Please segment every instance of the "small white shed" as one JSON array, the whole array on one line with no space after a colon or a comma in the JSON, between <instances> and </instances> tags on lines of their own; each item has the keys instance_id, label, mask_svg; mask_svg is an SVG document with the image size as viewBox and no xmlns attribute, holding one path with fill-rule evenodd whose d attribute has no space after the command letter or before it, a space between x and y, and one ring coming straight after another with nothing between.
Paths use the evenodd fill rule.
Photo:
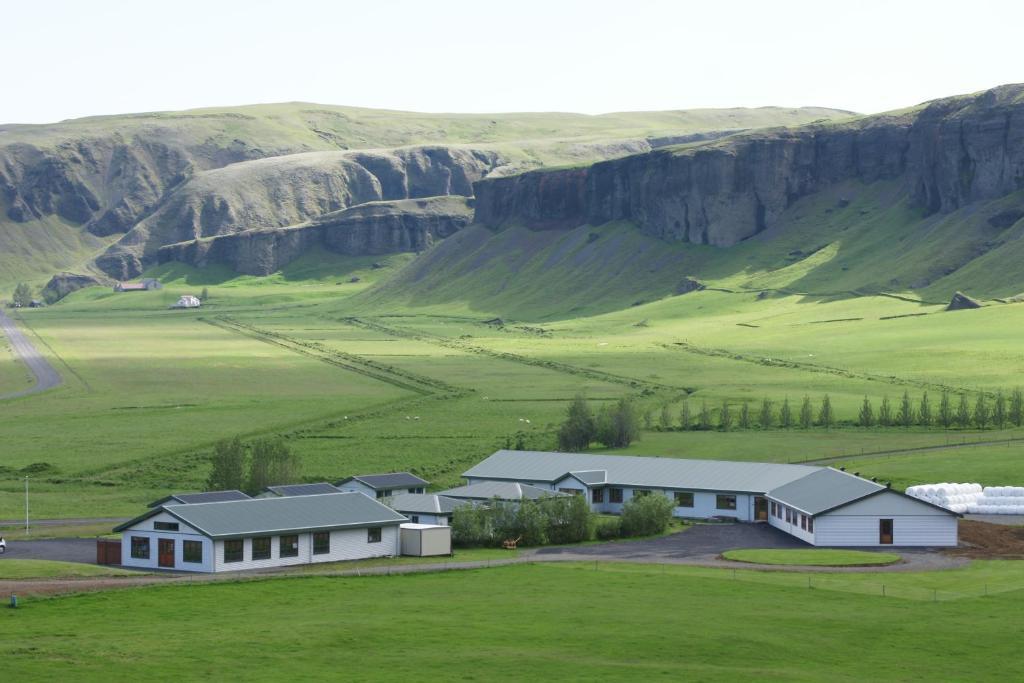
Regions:
<instances>
[{"instance_id":1,"label":"small white shed","mask_svg":"<svg viewBox=\"0 0 1024 683\"><path fill-rule=\"evenodd\" d=\"M451 527L435 525L408 523L400 525L400 538L401 554L405 556L448 556L452 555L451 532Z\"/></svg>"}]
</instances>

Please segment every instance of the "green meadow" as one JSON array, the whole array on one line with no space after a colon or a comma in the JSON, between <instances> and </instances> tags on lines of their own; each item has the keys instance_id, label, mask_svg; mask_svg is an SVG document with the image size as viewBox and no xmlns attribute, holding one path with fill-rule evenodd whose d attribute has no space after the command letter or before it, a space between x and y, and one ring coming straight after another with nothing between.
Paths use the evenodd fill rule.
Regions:
<instances>
[{"instance_id":1,"label":"green meadow","mask_svg":"<svg viewBox=\"0 0 1024 683\"><path fill-rule=\"evenodd\" d=\"M432 574L346 578L311 577L120 590L54 599L26 600L19 609L0 612L0 658L10 681L67 676L75 680L141 679L156 680L206 679L223 676L226 667L250 680L333 679L342 671L354 681L406 676L421 680L536 680L596 678L662 680L783 680L788 681L1003 680L1019 656L1014 632L1008 628L1024 606L1020 572L1008 563L990 562L962 570L916 574L861 575L823 576L791 573L717 570L667 566L540 564ZM226 612L246 629L225 627ZM889 583L885 598L879 590L879 579ZM993 594L983 595L987 581Z\"/></svg>"}]
</instances>

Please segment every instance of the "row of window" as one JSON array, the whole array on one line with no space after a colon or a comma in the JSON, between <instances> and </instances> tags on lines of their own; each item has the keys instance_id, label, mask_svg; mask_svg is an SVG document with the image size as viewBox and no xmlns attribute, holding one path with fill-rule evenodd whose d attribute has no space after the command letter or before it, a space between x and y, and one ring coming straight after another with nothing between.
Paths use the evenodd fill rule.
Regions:
<instances>
[{"instance_id":1,"label":"row of window","mask_svg":"<svg viewBox=\"0 0 1024 683\"><path fill-rule=\"evenodd\" d=\"M183 550L182 561L188 563L203 563L203 543L200 541L186 540L183 543ZM132 536L130 540L130 556L135 559L142 559L146 560L150 559L150 538L144 537Z\"/></svg>"},{"instance_id":2,"label":"row of window","mask_svg":"<svg viewBox=\"0 0 1024 683\"><path fill-rule=\"evenodd\" d=\"M271 559L272 536L251 538L251 560L262 560ZM240 562L244 560L244 539L232 539L224 542L224 563ZM130 554L133 559L150 560L150 537L131 536L130 541ZM187 563L203 563L203 545L201 541L184 540L182 560ZM299 556L299 535L279 536L279 557L284 558ZM330 554L330 532L314 532L313 537L313 555ZM379 543L382 539L382 529L378 527L367 528L367 543Z\"/></svg>"},{"instance_id":3,"label":"row of window","mask_svg":"<svg viewBox=\"0 0 1024 683\"><path fill-rule=\"evenodd\" d=\"M391 497L395 494L398 489L392 489L388 490L377 490L375 494L376 498L379 499ZM407 491L410 494L424 494L424 487L417 487L415 488L408 488Z\"/></svg>"},{"instance_id":4,"label":"row of window","mask_svg":"<svg viewBox=\"0 0 1024 683\"><path fill-rule=\"evenodd\" d=\"M719 494L716 498L716 508L720 510L737 510L737 499L735 495ZM674 493L675 507L694 508L694 492L678 491ZM623 503L623 488L608 488L608 503ZM605 503L605 489L598 488L592 490L592 503ZM652 494L652 490L640 489L635 489L632 497L637 498Z\"/></svg>"},{"instance_id":5,"label":"row of window","mask_svg":"<svg viewBox=\"0 0 1024 683\"><path fill-rule=\"evenodd\" d=\"M784 519L786 523L795 525L799 524L801 529L810 533L814 532L814 518L781 504L773 501L770 504L770 511L772 516L780 519Z\"/></svg>"}]
</instances>

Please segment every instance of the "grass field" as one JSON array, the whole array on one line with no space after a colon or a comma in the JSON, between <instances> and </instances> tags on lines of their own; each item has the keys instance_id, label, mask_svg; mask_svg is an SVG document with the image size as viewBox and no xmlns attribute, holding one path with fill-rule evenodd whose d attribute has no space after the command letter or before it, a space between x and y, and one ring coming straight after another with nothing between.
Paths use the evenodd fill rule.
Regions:
<instances>
[{"instance_id":1,"label":"grass field","mask_svg":"<svg viewBox=\"0 0 1024 683\"><path fill-rule=\"evenodd\" d=\"M139 575L139 573L109 567L69 562L38 560L31 560L9 559L3 558L0 562L0 579L55 578L72 578L106 576L122 576Z\"/></svg>"},{"instance_id":2,"label":"grass field","mask_svg":"<svg viewBox=\"0 0 1024 683\"><path fill-rule=\"evenodd\" d=\"M721 555L726 559L740 562L775 565L828 566L861 566L893 564L901 560L898 554L848 550L816 549L743 549L728 551Z\"/></svg>"},{"instance_id":3,"label":"grass field","mask_svg":"<svg viewBox=\"0 0 1024 683\"><path fill-rule=\"evenodd\" d=\"M956 680L1005 680L1005 672L991 662L1017 662L1017 643L1007 627L1023 607L1019 571L1009 563L990 563L975 570L893 575L890 597L852 590L807 587L807 575L773 572L730 571L627 565L528 565L439 574L337 579L313 578L137 589L26 602L23 607L0 614L0 652L6 676L18 681L65 675L78 680L207 678L223 674L228 652L250 680L279 680L282 674L307 680L334 678L340 670L357 681L406 676L422 680L542 680L604 677L658 680L715 680L745 678L816 681L905 680ZM930 593L935 589L963 590L964 598L934 600L893 598L901 583ZM966 591L996 578L1016 582L1019 589L988 597L968 597ZM879 578L846 575L842 578L867 589ZM223 628L225 608L245 629ZM976 647L961 647L968 631ZM885 633L886 647L878 647L879 634Z\"/></svg>"}]
</instances>

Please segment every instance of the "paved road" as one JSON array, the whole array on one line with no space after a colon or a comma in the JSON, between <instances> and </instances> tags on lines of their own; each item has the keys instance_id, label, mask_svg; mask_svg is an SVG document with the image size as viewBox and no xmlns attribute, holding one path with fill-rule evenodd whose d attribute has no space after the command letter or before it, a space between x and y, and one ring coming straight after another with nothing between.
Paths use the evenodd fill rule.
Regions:
<instances>
[{"instance_id":1,"label":"paved road","mask_svg":"<svg viewBox=\"0 0 1024 683\"><path fill-rule=\"evenodd\" d=\"M20 540L10 537L6 537L7 547L6 552L0 555L0 563L5 559L20 559L49 560L86 563L96 563L96 540L91 538L78 539Z\"/></svg>"},{"instance_id":2,"label":"paved road","mask_svg":"<svg viewBox=\"0 0 1024 683\"><path fill-rule=\"evenodd\" d=\"M35 378L35 384L27 389L15 392L0 395L0 399L8 399L40 392L59 386L62 382L61 376L43 355L34 346L5 312L0 309L0 327L9 340L16 356L20 358L26 365Z\"/></svg>"}]
</instances>

